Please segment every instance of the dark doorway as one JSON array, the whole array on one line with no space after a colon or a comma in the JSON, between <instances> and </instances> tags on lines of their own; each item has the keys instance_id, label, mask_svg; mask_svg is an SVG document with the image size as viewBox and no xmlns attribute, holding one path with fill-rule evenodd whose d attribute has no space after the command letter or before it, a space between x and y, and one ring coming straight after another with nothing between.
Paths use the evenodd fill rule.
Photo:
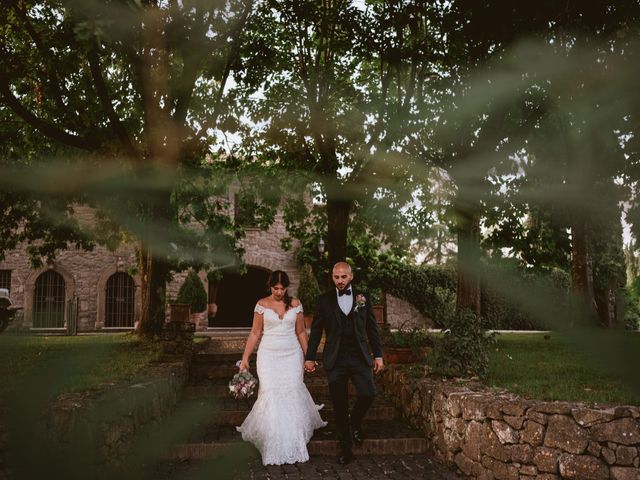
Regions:
<instances>
[{"instance_id":1,"label":"dark doorway","mask_svg":"<svg viewBox=\"0 0 640 480\"><path fill-rule=\"evenodd\" d=\"M214 294L216 298L210 298L209 302L217 303L217 310L215 316L209 319L209 327L250 327L252 323L253 311L257 300L268 294L267 283L270 271L255 267L248 267L247 272L243 275L233 272L225 272L222 278L215 287L210 288L210 295Z\"/></svg>"}]
</instances>

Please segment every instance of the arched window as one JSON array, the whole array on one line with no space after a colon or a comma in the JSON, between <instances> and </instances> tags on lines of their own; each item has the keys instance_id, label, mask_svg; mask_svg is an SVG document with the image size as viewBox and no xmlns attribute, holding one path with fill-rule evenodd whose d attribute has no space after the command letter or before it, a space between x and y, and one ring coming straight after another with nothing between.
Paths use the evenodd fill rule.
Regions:
<instances>
[{"instance_id":1,"label":"arched window","mask_svg":"<svg viewBox=\"0 0 640 480\"><path fill-rule=\"evenodd\" d=\"M65 298L65 283L63 277L55 271L50 270L43 273L36 279L35 286L33 312L33 328L64 328Z\"/></svg>"},{"instance_id":2,"label":"arched window","mask_svg":"<svg viewBox=\"0 0 640 480\"><path fill-rule=\"evenodd\" d=\"M107 282L106 287L105 327L114 328L133 328L134 324L134 281L127 273L121 272L117 272L110 277Z\"/></svg>"}]
</instances>

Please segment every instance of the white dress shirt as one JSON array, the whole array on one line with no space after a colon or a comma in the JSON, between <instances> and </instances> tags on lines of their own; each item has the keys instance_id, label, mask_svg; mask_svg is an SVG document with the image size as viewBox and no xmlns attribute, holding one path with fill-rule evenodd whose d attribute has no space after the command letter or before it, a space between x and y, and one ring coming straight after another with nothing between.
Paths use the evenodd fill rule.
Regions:
<instances>
[{"instance_id":1,"label":"white dress shirt","mask_svg":"<svg viewBox=\"0 0 640 480\"><path fill-rule=\"evenodd\" d=\"M351 290L351 295L345 295L347 294L339 295L337 287L336 289L336 293L338 304L342 312L347 316L351 311L353 307L354 301L354 292L352 286L346 288ZM382 360L382 357L375 357L377 361L378 359Z\"/></svg>"},{"instance_id":2,"label":"white dress shirt","mask_svg":"<svg viewBox=\"0 0 640 480\"><path fill-rule=\"evenodd\" d=\"M342 312L347 315L351 312L353 305L353 290L351 286L344 290L351 290L351 295L344 294L339 296L339 291L336 287L336 293L338 304Z\"/></svg>"}]
</instances>

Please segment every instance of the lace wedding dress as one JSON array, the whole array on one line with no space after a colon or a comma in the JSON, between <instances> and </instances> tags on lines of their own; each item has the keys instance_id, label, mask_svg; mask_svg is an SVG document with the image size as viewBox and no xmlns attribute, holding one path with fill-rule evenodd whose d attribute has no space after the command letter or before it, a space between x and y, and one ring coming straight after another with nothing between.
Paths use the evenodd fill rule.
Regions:
<instances>
[{"instance_id":1,"label":"lace wedding dress","mask_svg":"<svg viewBox=\"0 0 640 480\"><path fill-rule=\"evenodd\" d=\"M260 452L264 465L273 464L277 465L308 461L307 444L311 438L315 429L327 426L318 413L324 405L316 405L304 383L303 365L304 361L303 353L295 332L296 315L302 312L302 305L288 310L281 319L274 310L256 304L255 312L263 315L263 333L257 354L257 370L259 385L257 398L252 409L241 426L236 429L242 433L243 440L253 443Z\"/></svg>"}]
</instances>

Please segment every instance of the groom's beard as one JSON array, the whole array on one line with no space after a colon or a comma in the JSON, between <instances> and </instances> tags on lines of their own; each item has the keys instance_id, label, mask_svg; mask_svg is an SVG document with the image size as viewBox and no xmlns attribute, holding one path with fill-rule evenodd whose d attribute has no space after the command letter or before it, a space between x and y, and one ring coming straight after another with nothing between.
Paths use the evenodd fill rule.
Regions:
<instances>
[{"instance_id":1,"label":"groom's beard","mask_svg":"<svg viewBox=\"0 0 640 480\"><path fill-rule=\"evenodd\" d=\"M349 283L342 287L338 286L337 285L337 289L340 291L343 291L349 289L351 286L351 284Z\"/></svg>"}]
</instances>

